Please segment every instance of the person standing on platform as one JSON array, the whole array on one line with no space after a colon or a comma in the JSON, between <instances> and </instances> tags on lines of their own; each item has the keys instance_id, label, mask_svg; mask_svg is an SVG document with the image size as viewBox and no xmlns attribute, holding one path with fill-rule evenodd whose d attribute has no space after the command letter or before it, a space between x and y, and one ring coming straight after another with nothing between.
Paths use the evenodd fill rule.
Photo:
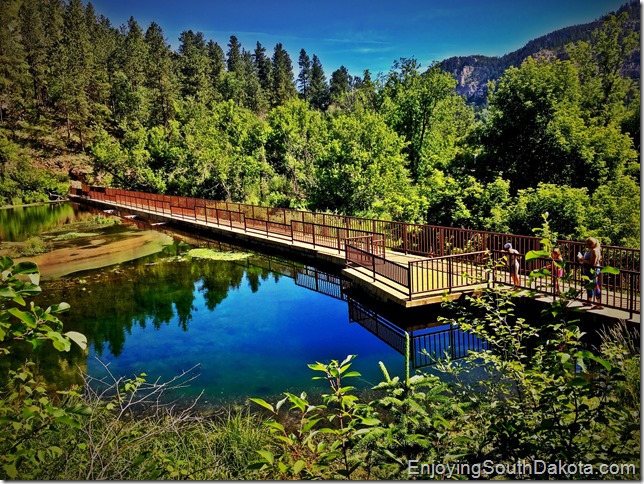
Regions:
<instances>
[{"instance_id":1,"label":"person standing on platform","mask_svg":"<svg viewBox=\"0 0 644 484\"><path fill-rule=\"evenodd\" d=\"M520 255L519 251L513 248L511 243L507 242L504 246L505 251L507 252L506 259L506 264L511 276L515 289L518 289L520 285L519 274L519 263Z\"/></svg>"},{"instance_id":2,"label":"person standing on platform","mask_svg":"<svg viewBox=\"0 0 644 484\"><path fill-rule=\"evenodd\" d=\"M594 286L590 289L586 288L587 294L587 301L583 304L587 306L592 304L591 309L604 309L601 305L601 279L600 268L602 256L601 251L601 246L598 240L593 237L588 237L585 243L586 251L584 254L578 253L578 261L582 266L582 274L588 277L589 283L594 281ZM597 303L592 306L593 300Z\"/></svg>"}]
</instances>

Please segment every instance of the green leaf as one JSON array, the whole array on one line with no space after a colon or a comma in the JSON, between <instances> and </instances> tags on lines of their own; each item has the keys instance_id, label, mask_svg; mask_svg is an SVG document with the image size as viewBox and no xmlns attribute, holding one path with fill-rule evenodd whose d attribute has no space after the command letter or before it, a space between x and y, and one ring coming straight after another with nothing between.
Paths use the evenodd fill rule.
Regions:
<instances>
[{"instance_id":1,"label":"green leaf","mask_svg":"<svg viewBox=\"0 0 644 484\"><path fill-rule=\"evenodd\" d=\"M591 354L588 355L588 358L602 365L605 369L609 371L612 369L612 365L607 361L591 353Z\"/></svg>"},{"instance_id":2,"label":"green leaf","mask_svg":"<svg viewBox=\"0 0 644 484\"><path fill-rule=\"evenodd\" d=\"M600 273L607 274L611 274L616 275L620 273L619 269L615 268L611 266L604 266L600 271Z\"/></svg>"},{"instance_id":3,"label":"green leaf","mask_svg":"<svg viewBox=\"0 0 644 484\"><path fill-rule=\"evenodd\" d=\"M260 398L249 398L249 400L269 410L274 414L274 410L272 405L268 403L264 400Z\"/></svg>"},{"instance_id":4,"label":"green leaf","mask_svg":"<svg viewBox=\"0 0 644 484\"><path fill-rule=\"evenodd\" d=\"M568 386L578 386L576 387L586 386L588 383L584 378L580 377L576 377L572 379L572 380L568 382Z\"/></svg>"},{"instance_id":5,"label":"green leaf","mask_svg":"<svg viewBox=\"0 0 644 484\"><path fill-rule=\"evenodd\" d=\"M531 250L526 253L525 258L525 262L529 262L536 259L546 257L550 257L550 253L546 251L542 250L537 251Z\"/></svg>"},{"instance_id":6,"label":"green leaf","mask_svg":"<svg viewBox=\"0 0 644 484\"><path fill-rule=\"evenodd\" d=\"M303 414L306 410L306 407L307 403L301 398L293 394L287 393L286 394L288 397L290 402L294 404L292 408L298 408Z\"/></svg>"},{"instance_id":7,"label":"green leaf","mask_svg":"<svg viewBox=\"0 0 644 484\"><path fill-rule=\"evenodd\" d=\"M461 443L466 444L474 442L474 439L471 438L467 436L459 436L452 439L454 443Z\"/></svg>"},{"instance_id":8,"label":"green leaf","mask_svg":"<svg viewBox=\"0 0 644 484\"><path fill-rule=\"evenodd\" d=\"M0 270L3 272L12 267L13 265L13 260L10 258L6 256L2 256L2 258L0 258Z\"/></svg>"},{"instance_id":9,"label":"green leaf","mask_svg":"<svg viewBox=\"0 0 644 484\"><path fill-rule=\"evenodd\" d=\"M54 331L46 332L47 337L52 340L54 347L59 351L63 351L67 352L71 349L71 344L69 340L59 333Z\"/></svg>"},{"instance_id":10,"label":"green leaf","mask_svg":"<svg viewBox=\"0 0 644 484\"><path fill-rule=\"evenodd\" d=\"M310 419L306 421L302 428L303 432L307 432L311 430L315 425L315 424L321 420L320 418L316 419Z\"/></svg>"},{"instance_id":11,"label":"green leaf","mask_svg":"<svg viewBox=\"0 0 644 484\"><path fill-rule=\"evenodd\" d=\"M366 417L368 418L362 418L361 421L363 425L369 426L373 426L377 425L381 423L379 419L371 417L372 418Z\"/></svg>"},{"instance_id":12,"label":"green leaf","mask_svg":"<svg viewBox=\"0 0 644 484\"><path fill-rule=\"evenodd\" d=\"M79 422L66 415L54 419L58 422L71 426L75 428L81 428L81 426Z\"/></svg>"},{"instance_id":13,"label":"green leaf","mask_svg":"<svg viewBox=\"0 0 644 484\"><path fill-rule=\"evenodd\" d=\"M270 451L266 450L257 450L256 452L267 462L272 466L273 464L274 466L274 456Z\"/></svg>"},{"instance_id":14,"label":"green leaf","mask_svg":"<svg viewBox=\"0 0 644 484\"><path fill-rule=\"evenodd\" d=\"M29 328L36 328L37 324L37 320L33 314L28 312L22 311L16 308L10 308L8 311L10 314L24 322Z\"/></svg>"},{"instance_id":15,"label":"green leaf","mask_svg":"<svg viewBox=\"0 0 644 484\"><path fill-rule=\"evenodd\" d=\"M282 432L285 430L282 424L273 420L268 420L264 422L264 426L265 425L268 427L274 428Z\"/></svg>"},{"instance_id":16,"label":"green leaf","mask_svg":"<svg viewBox=\"0 0 644 484\"><path fill-rule=\"evenodd\" d=\"M356 371L352 371L343 375L344 378L351 377L359 377L362 375L358 372Z\"/></svg>"},{"instance_id":17,"label":"green leaf","mask_svg":"<svg viewBox=\"0 0 644 484\"><path fill-rule=\"evenodd\" d=\"M293 469L293 473L297 475L298 474L300 473L305 466L305 462L304 461L300 459L294 464Z\"/></svg>"},{"instance_id":18,"label":"green leaf","mask_svg":"<svg viewBox=\"0 0 644 484\"><path fill-rule=\"evenodd\" d=\"M12 287L7 286L3 286L1 287L0 288L0 297L8 299L13 299L16 295L16 293Z\"/></svg>"},{"instance_id":19,"label":"green leaf","mask_svg":"<svg viewBox=\"0 0 644 484\"><path fill-rule=\"evenodd\" d=\"M317 371L321 371L326 372L326 367L322 364L318 362L315 363L306 365L312 370Z\"/></svg>"},{"instance_id":20,"label":"green leaf","mask_svg":"<svg viewBox=\"0 0 644 484\"><path fill-rule=\"evenodd\" d=\"M12 270L13 275L24 274L34 274L39 273L39 270L37 264L31 261L25 261L19 263L15 265L13 271Z\"/></svg>"},{"instance_id":21,"label":"green leaf","mask_svg":"<svg viewBox=\"0 0 644 484\"><path fill-rule=\"evenodd\" d=\"M18 475L15 465L11 464L7 464L3 466L3 468L7 476L11 479L16 479Z\"/></svg>"},{"instance_id":22,"label":"green leaf","mask_svg":"<svg viewBox=\"0 0 644 484\"><path fill-rule=\"evenodd\" d=\"M65 302L60 302L62 303L51 305L46 311L52 314L58 314L66 311L70 309L70 305L69 304Z\"/></svg>"},{"instance_id":23,"label":"green leaf","mask_svg":"<svg viewBox=\"0 0 644 484\"><path fill-rule=\"evenodd\" d=\"M81 333L73 331L69 331L64 334L66 336L84 350L87 348L87 339L85 335Z\"/></svg>"}]
</instances>

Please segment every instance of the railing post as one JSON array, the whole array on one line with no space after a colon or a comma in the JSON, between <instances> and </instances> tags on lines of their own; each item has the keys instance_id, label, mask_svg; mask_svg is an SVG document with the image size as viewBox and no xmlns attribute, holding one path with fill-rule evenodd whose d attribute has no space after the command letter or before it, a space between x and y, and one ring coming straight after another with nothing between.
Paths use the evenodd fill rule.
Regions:
<instances>
[{"instance_id":1,"label":"railing post","mask_svg":"<svg viewBox=\"0 0 644 484\"><path fill-rule=\"evenodd\" d=\"M635 296L634 286L635 272L629 272L629 318L632 319L634 314L636 297Z\"/></svg>"},{"instance_id":2,"label":"railing post","mask_svg":"<svg viewBox=\"0 0 644 484\"><path fill-rule=\"evenodd\" d=\"M449 256L448 261L448 283L449 291L451 294L452 290L453 274L452 275L453 269L453 258Z\"/></svg>"},{"instance_id":3,"label":"railing post","mask_svg":"<svg viewBox=\"0 0 644 484\"><path fill-rule=\"evenodd\" d=\"M441 228L439 230L439 239L440 251L440 255L443 256L445 255L444 244L444 230L445 229Z\"/></svg>"},{"instance_id":4,"label":"railing post","mask_svg":"<svg viewBox=\"0 0 644 484\"><path fill-rule=\"evenodd\" d=\"M375 260L375 256L372 251L371 255L372 259L373 281L374 280L375 282L376 278L376 270L375 265L376 267Z\"/></svg>"},{"instance_id":5,"label":"railing post","mask_svg":"<svg viewBox=\"0 0 644 484\"><path fill-rule=\"evenodd\" d=\"M408 253L407 234L407 223L403 223L403 239L404 253L406 254Z\"/></svg>"},{"instance_id":6,"label":"railing post","mask_svg":"<svg viewBox=\"0 0 644 484\"><path fill-rule=\"evenodd\" d=\"M405 330L405 384L406 388L409 388L410 378L410 356L411 352L410 345L410 337L409 333Z\"/></svg>"},{"instance_id":7,"label":"railing post","mask_svg":"<svg viewBox=\"0 0 644 484\"><path fill-rule=\"evenodd\" d=\"M312 228L312 237L314 249L316 247L315 232L315 224L311 224Z\"/></svg>"},{"instance_id":8,"label":"railing post","mask_svg":"<svg viewBox=\"0 0 644 484\"><path fill-rule=\"evenodd\" d=\"M412 298L412 263L410 260L408 263L408 272L407 277L408 281L407 284L409 295L409 300L413 299Z\"/></svg>"}]
</instances>

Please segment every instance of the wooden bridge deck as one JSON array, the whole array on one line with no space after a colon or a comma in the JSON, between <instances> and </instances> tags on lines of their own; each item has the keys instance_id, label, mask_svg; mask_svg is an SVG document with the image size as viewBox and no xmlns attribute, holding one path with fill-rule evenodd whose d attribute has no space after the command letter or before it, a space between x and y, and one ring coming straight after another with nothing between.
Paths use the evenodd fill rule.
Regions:
<instances>
[{"instance_id":1,"label":"wooden bridge deck","mask_svg":"<svg viewBox=\"0 0 644 484\"><path fill-rule=\"evenodd\" d=\"M214 232L219 232L235 239L310 256L343 267L343 274L354 283L379 299L391 301L404 307L441 303L444 298L455 299L489 286L501 284L512 287L506 270L493 271L492 278L483 278L481 265L470 263L464 258L469 254L462 254L463 258L433 258L429 266L427 257L382 248L382 257L374 256L366 263L351 263L338 227L331 227L335 232L310 233L298 232L296 238L292 228L285 224L276 224L256 219L235 218L229 213L226 219L199 218L195 209L193 216L176 213L161 213L157 210L129 204L91 198L72 194L70 198L80 201L91 201L105 207L136 212L144 218L148 217L152 220L173 221ZM620 298L610 307L603 309L587 309L591 312L601 312L605 318L639 321L639 293L635 303L636 311L629 310L627 300L623 305ZM527 274L520 274L521 284L525 295L533 282L528 280ZM407 272L395 277L386 274L388 264ZM546 294L538 297L544 301L551 300L552 296ZM582 301L573 301L571 307L582 307Z\"/></svg>"}]
</instances>

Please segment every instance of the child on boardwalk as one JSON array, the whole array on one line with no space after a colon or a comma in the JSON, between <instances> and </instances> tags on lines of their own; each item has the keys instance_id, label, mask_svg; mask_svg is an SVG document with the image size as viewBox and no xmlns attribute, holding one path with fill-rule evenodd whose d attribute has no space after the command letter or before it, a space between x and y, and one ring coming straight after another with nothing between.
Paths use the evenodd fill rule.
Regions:
<instances>
[{"instance_id":1,"label":"child on boardwalk","mask_svg":"<svg viewBox=\"0 0 644 484\"><path fill-rule=\"evenodd\" d=\"M553 279L555 294L559 295L561 293L559 280L563 277L564 273L563 267L564 263L563 257L561 251L558 247L554 247L551 252L552 263L551 266L551 272Z\"/></svg>"},{"instance_id":2,"label":"child on boardwalk","mask_svg":"<svg viewBox=\"0 0 644 484\"><path fill-rule=\"evenodd\" d=\"M515 289L518 289L520 285L519 274L519 264L520 254L517 250L513 248L511 243L507 242L504 246L504 249L509 253L505 256L506 260L506 264L511 276Z\"/></svg>"}]
</instances>

